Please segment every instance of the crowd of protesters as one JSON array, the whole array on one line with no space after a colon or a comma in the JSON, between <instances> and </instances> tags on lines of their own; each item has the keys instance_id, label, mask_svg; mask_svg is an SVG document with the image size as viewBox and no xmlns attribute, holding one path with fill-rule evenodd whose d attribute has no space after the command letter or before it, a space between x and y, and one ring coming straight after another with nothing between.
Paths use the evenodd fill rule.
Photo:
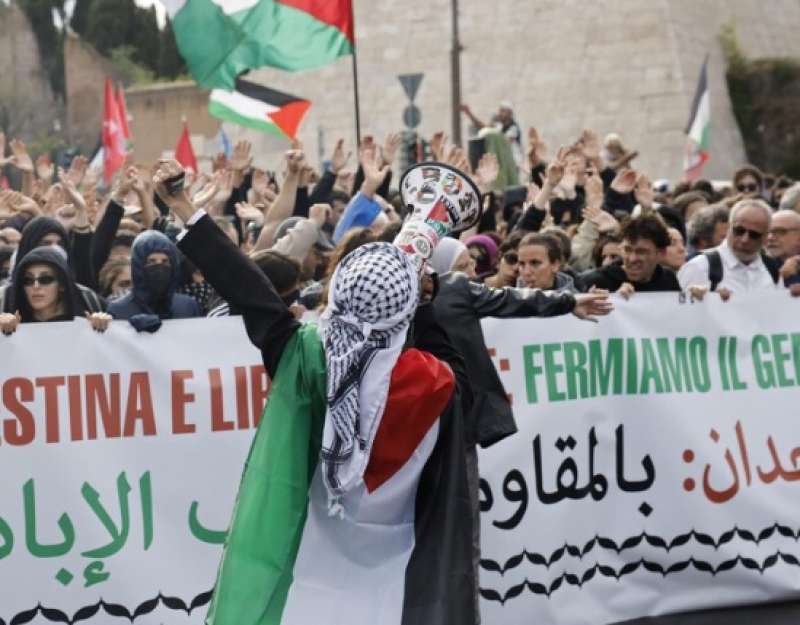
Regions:
<instances>
[{"instance_id":1,"label":"crowd of protesters","mask_svg":"<svg viewBox=\"0 0 800 625\"><path fill-rule=\"evenodd\" d=\"M452 344L461 355L472 396L464 428L476 571L478 548L478 476L475 446L488 446L516 432L510 404L483 342L480 318L550 316L572 313L583 319L610 313L609 292L629 298L640 292L672 291L696 300L715 296L729 302L750 291L781 290L800 297L800 184L747 165L732 173L730 181L655 182L635 168L637 152L626 147L618 135L600 136L590 129L546 158L544 142L532 127L524 146L509 103L504 103L494 125L483 124L466 106L463 111L474 122L484 152L471 165L468 151L435 134L430 140L431 160L445 163L470 175L479 188L484 211L478 224L460 236L442 239L429 261L434 276L422 283ZM47 155L32 156L20 140L7 141L0 133L0 166L16 169L20 189L0 191L0 332L11 336L20 323L56 321L85 317L95 330L106 331L112 319L126 320L139 332L157 332L164 320L237 314L247 293L224 293L240 280L210 282L176 245L198 217L210 216L227 238L256 264L295 319L311 318L327 305L329 282L335 268L354 250L375 241L394 242L409 210L392 184L401 138L390 133L381 144L366 136L358 147L353 169L343 140L338 140L323 172L316 171L296 143L274 172L254 167L252 146L243 140L229 154L214 157L210 173L180 172L191 205L179 219L163 194L165 163L125 164L104 192L85 158L77 155L66 170L54 167Z\"/></svg>"},{"instance_id":2,"label":"crowd of protesters","mask_svg":"<svg viewBox=\"0 0 800 625\"><path fill-rule=\"evenodd\" d=\"M449 163L470 173L483 193L484 213L477 228L439 246L430 264L441 276L455 271L491 288L518 287L573 293L603 289L629 297L640 291L681 291L700 300L711 290L725 300L751 290L788 288L794 296L800 293L800 185L785 177L765 174L749 164L732 173L730 183L653 181L635 167L636 153L625 148L616 134L602 139L590 129L545 161L544 146L536 129L530 128L520 176L528 185L496 185L504 154L487 151L472 171L464 149L447 144L442 132L431 139L431 159ZM84 157L76 156L67 170L56 171L46 154L34 160L20 140L9 141L9 157L2 137L0 164L19 170L21 189L0 191L0 271L3 331L9 333L20 322L59 320L86 315L97 330L106 328L109 318L128 320L140 330L156 330L164 319L227 314L229 309L195 268L177 250L174 241L181 229L152 189L152 170L130 163L119 172L108 193L99 193L97 177ZM368 136L357 149L357 170L351 170L343 140L337 143L324 173L310 167L301 148L289 150L276 173L253 167L250 143L239 142L229 158L216 156L211 174L190 175L187 181L195 206L204 207L228 236L260 266L298 317L324 306L326 277L346 254L369 241L394 239L407 209L392 186L393 168L400 145L400 136L391 133L380 146Z\"/></svg>"}]
</instances>

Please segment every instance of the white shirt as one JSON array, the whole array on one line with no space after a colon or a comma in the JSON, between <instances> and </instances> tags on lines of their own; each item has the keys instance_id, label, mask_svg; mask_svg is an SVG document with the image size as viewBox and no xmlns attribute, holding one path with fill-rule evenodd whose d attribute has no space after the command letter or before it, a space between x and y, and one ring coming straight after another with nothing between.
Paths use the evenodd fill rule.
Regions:
<instances>
[{"instance_id":1,"label":"white shirt","mask_svg":"<svg viewBox=\"0 0 800 625\"><path fill-rule=\"evenodd\" d=\"M725 288L734 293L743 293L768 289L776 290L777 286L773 280L760 255L749 264L745 264L736 258L725 239L716 249L720 254L723 270L723 276L716 289ZM677 276L682 290L686 291L689 286L697 285L710 287L708 258L702 253L694 257L680 269Z\"/></svg>"}]
</instances>

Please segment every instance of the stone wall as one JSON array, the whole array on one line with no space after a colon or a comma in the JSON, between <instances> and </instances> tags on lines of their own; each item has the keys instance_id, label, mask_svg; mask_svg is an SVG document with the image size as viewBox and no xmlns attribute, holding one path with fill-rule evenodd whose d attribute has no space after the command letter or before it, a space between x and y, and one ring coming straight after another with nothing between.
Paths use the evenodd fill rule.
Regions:
<instances>
[{"instance_id":1,"label":"stone wall","mask_svg":"<svg viewBox=\"0 0 800 625\"><path fill-rule=\"evenodd\" d=\"M7 6L0 1L0 124L12 136L20 137L26 140L36 140L54 131L60 112L60 103L54 98L46 72L43 68L35 36L24 12L14 4Z\"/></svg>"},{"instance_id":2,"label":"stone wall","mask_svg":"<svg viewBox=\"0 0 800 625\"><path fill-rule=\"evenodd\" d=\"M725 81L725 64L717 37L724 23L734 22L742 51L751 57L800 55L800 0L541 0L504 0L488 3L477 0L461 0L462 97L481 118L488 119L502 99L512 100L520 126L536 125L553 153L559 144L574 140L585 126L602 133L619 132L626 144L642 153L634 164L654 177L678 178L682 170L684 130L703 57L710 54L709 79L712 106L711 159L704 172L711 178L726 178L745 158L740 134L733 117ZM407 101L396 75L406 73L425 73L415 102L423 114L419 131L426 136L441 128L450 131L450 0L408 0L400 5L389 0L355 0L362 134L382 135L402 128L402 113ZM352 147L355 137L351 56L318 70L291 74L266 68L251 72L250 79L313 101L299 135L312 163L327 157L338 137L344 137ZM209 140L220 125L206 114L206 94L188 85L156 86L131 91L128 96L138 159L147 161L174 147L182 114L187 117L198 152L214 151ZM75 136L99 136L99 116L102 109L102 81L91 55L82 50L67 57L71 128L82 128ZM225 123L230 139L247 138L255 143L257 164L274 168L289 142ZM80 71L70 71L71 59L80 58Z\"/></svg>"},{"instance_id":3,"label":"stone wall","mask_svg":"<svg viewBox=\"0 0 800 625\"><path fill-rule=\"evenodd\" d=\"M105 77L110 76L116 83L124 78L111 62L95 50L91 45L72 33L67 33L64 45L65 67L65 84L67 107L67 124L66 133L70 143L79 147L83 153L90 154L96 149L101 138L104 103L104 93Z\"/></svg>"},{"instance_id":4,"label":"stone wall","mask_svg":"<svg viewBox=\"0 0 800 625\"><path fill-rule=\"evenodd\" d=\"M681 176L685 127L702 60L710 53L709 79L712 105L711 158L705 174L714 178L726 178L744 158L743 144L732 114L724 78L725 65L717 38L723 24L733 20L744 52L750 56L800 56L800 3L796 0L648 0L504 0L488 3L477 0L461 0L462 97L480 117L488 118L502 99L512 100L520 125L539 127L552 152L560 143L573 140L584 126L603 132L619 131L627 145L638 148L643 156L634 163L655 177ZM363 132L379 134L402 127L401 115L407 101L395 75L416 72L425 73L416 101L422 112L421 133L428 135L438 129L450 130L450 0L410 0L401 5L387 0L355 0ZM328 153L339 135L352 142L354 131L351 58L347 57L323 69L291 75L266 68L251 74L257 81L308 98L314 102L300 134L312 159ZM243 134L258 141L257 132Z\"/></svg>"}]
</instances>

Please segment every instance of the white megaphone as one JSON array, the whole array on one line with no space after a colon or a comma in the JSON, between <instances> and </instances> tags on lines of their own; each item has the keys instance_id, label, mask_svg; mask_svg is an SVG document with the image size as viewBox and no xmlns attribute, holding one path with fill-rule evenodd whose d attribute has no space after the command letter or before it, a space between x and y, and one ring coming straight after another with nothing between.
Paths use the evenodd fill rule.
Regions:
<instances>
[{"instance_id":1,"label":"white megaphone","mask_svg":"<svg viewBox=\"0 0 800 625\"><path fill-rule=\"evenodd\" d=\"M408 211L408 215L394 243L412 256L417 267L421 270L429 259L440 240L452 233L457 233L473 227L480 220L481 210L480 193L475 183L463 172L447 164L436 162L424 162L413 166L404 172L400 179L400 196Z\"/></svg>"}]
</instances>

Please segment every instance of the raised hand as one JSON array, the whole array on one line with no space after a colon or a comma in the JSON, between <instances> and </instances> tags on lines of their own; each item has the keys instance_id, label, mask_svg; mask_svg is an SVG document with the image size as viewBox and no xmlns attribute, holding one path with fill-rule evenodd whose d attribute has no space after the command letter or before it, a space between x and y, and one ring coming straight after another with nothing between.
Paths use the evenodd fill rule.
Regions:
<instances>
[{"instance_id":1,"label":"raised hand","mask_svg":"<svg viewBox=\"0 0 800 625\"><path fill-rule=\"evenodd\" d=\"M468 174L472 174L468 160L464 151L462 148L456 145L452 145L448 151L447 157L445 160L446 163Z\"/></svg>"},{"instance_id":2,"label":"raised hand","mask_svg":"<svg viewBox=\"0 0 800 625\"><path fill-rule=\"evenodd\" d=\"M345 155L344 146L344 139L341 138L337 140L330 161L330 167L331 171L334 175L338 175L341 170L345 167L352 154L350 151Z\"/></svg>"},{"instance_id":3,"label":"raised hand","mask_svg":"<svg viewBox=\"0 0 800 625\"><path fill-rule=\"evenodd\" d=\"M166 183L169 180L185 174L184 168L174 159L161 159L155 172L153 178L154 187L156 192L162 200L179 219L185 223L190 219L194 211L194 208L189 199L185 186L172 195Z\"/></svg>"},{"instance_id":4,"label":"raised hand","mask_svg":"<svg viewBox=\"0 0 800 625\"><path fill-rule=\"evenodd\" d=\"M309 220L315 223L320 230L323 227L330 215L332 211L330 204L324 203L319 203L312 205L309 209Z\"/></svg>"},{"instance_id":5,"label":"raised hand","mask_svg":"<svg viewBox=\"0 0 800 625\"><path fill-rule=\"evenodd\" d=\"M541 163L544 159L544 154L547 146L541 141L538 131L535 127L530 127L528 130L528 150L527 152L528 162L531 168Z\"/></svg>"},{"instance_id":6,"label":"raised hand","mask_svg":"<svg viewBox=\"0 0 800 625\"><path fill-rule=\"evenodd\" d=\"M386 137L382 149L383 165L391 165L394 161L402 140L400 134L396 133L389 133Z\"/></svg>"},{"instance_id":7,"label":"raised hand","mask_svg":"<svg viewBox=\"0 0 800 625\"><path fill-rule=\"evenodd\" d=\"M212 159L212 173L220 170L224 170L229 167L229 163L227 158L224 152L220 152L215 155Z\"/></svg>"},{"instance_id":8,"label":"raised hand","mask_svg":"<svg viewBox=\"0 0 800 625\"><path fill-rule=\"evenodd\" d=\"M287 174L299 176L305 163L305 156L302 150L293 150L286 151L285 155L287 166Z\"/></svg>"},{"instance_id":9,"label":"raised hand","mask_svg":"<svg viewBox=\"0 0 800 625\"><path fill-rule=\"evenodd\" d=\"M263 212L254 206L246 202L237 202L235 206L237 216L243 221L254 221L258 227L262 227L264 223L264 216Z\"/></svg>"},{"instance_id":10,"label":"raised hand","mask_svg":"<svg viewBox=\"0 0 800 625\"><path fill-rule=\"evenodd\" d=\"M595 210L601 210L604 199L604 191L603 182L597 172L596 168L591 167L590 172L584 182L584 186L586 197L585 201L587 206Z\"/></svg>"},{"instance_id":11,"label":"raised hand","mask_svg":"<svg viewBox=\"0 0 800 625\"><path fill-rule=\"evenodd\" d=\"M23 172L32 174L34 171L34 165L32 160L27 151L25 143L20 140L12 139L9 145L12 152L12 156L8 161L16 168Z\"/></svg>"},{"instance_id":12,"label":"raised hand","mask_svg":"<svg viewBox=\"0 0 800 625\"><path fill-rule=\"evenodd\" d=\"M557 186L561 181L565 172L565 163L557 157L557 158L550 162L546 169L545 178L545 182L548 186L553 187Z\"/></svg>"},{"instance_id":13,"label":"raised hand","mask_svg":"<svg viewBox=\"0 0 800 625\"><path fill-rule=\"evenodd\" d=\"M475 172L474 179L479 188L482 193L488 192L492 187L499 173L499 163L495 153L487 152L482 155Z\"/></svg>"},{"instance_id":14,"label":"raised hand","mask_svg":"<svg viewBox=\"0 0 800 625\"><path fill-rule=\"evenodd\" d=\"M215 176L216 190L213 200L218 206L224 206L232 194L234 185L233 176L234 178L234 172L230 170L219 171Z\"/></svg>"},{"instance_id":15,"label":"raised hand","mask_svg":"<svg viewBox=\"0 0 800 625\"><path fill-rule=\"evenodd\" d=\"M644 174L640 174L637 178L634 190L634 195L636 200L641 206L643 210L650 211L653 207L654 194L652 184L649 178Z\"/></svg>"},{"instance_id":16,"label":"raised hand","mask_svg":"<svg viewBox=\"0 0 800 625\"><path fill-rule=\"evenodd\" d=\"M230 168L239 172L243 172L251 166L253 158L251 154L252 145L249 141L243 140L236 143L230 161Z\"/></svg>"},{"instance_id":17,"label":"raised hand","mask_svg":"<svg viewBox=\"0 0 800 625\"><path fill-rule=\"evenodd\" d=\"M193 196L192 201L198 208L202 208L208 205L215 197L218 190L218 184L224 172L218 170L211 179Z\"/></svg>"},{"instance_id":18,"label":"raised hand","mask_svg":"<svg viewBox=\"0 0 800 625\"><path fill-rule=\"evenodd\" d=\"M624 168L619 170L611 184L611 189L621 194L628 194L632 192L636 184L638 176L635 170L628 168Z\"/></svg>"},{"instance_id":19,"label":"raised hand","mask_svg":"<svg viewBox=\"0 0 800 625\"><path fill-rule=\"evenodd\" d=\"M41 181L51 182L55 171L54 166L48 154L43 154L36 158L35 167L37 176Z\"/></svg>"},{"instance_id":20,"label":"raised hand","mask_svg":"<svg viewBox=\"0 0 800 625\"><path fill-rule=\"evenodd\" d=\"M75 207L79 211L86 211L86 204L84 199L78 190L77 186L69 174L59 167L58 176L61 185L68 199Z\"/></svg>"},{"instance_id":21,"label":"raised hand","mask_svg":"<svg viewBox=\"0 0 800 625\"><path fill-rule=\"evenodd\" d=\"M36 201L29 197L17 191L13 191L8 198L6 205L12 212L23 213L34 217L41 214L42 212Z\"/></svg>"},{"instance_id":22,"label":"raised hand","mask_svg":"<svg viewBox=\"0 0 800 625\"><path fill-rule=\"evenodd\" d=\"M388 166L382 165L382 158L374 146L371 148L362 148L359 154L359 158L364 174L364 181L361 188L361 192L369 198L373 197L382 183L389 170Z\"/></svg>"},{"instance_id":23,"label":"raised hand","mask_svg":"<svg viewBox=\"0 0 800 625\"><path fill-rule=\"evenodd\" d=\"M46 215L54 215L57 210L66 203L63 189L61 184L57 183L48 188L43 197L43 210Z\"/></svg>"},{"instance_id":24,"label":"raised hand","mask_svg":"<svg viewBox=\"0 0 800 625\"><path fill-rule=\"evenodd\" d=\"M438 131L432 135L429 144L433 160L438 161L443 161L445 156L445 146L447 139L447 137L443 131ZM467 106L462 104L462 108Z\"/></svg>"},{"instance_id":25,"label":"raised hand","mask_svg":"<svg viewBox=\"0 0 800 625\"><path fill-rule=\"evenodd\" d=\"M579 140L586 158L593 161L600 158L601 144L599 136L596 132L590 129L584 129Z\"/></svg>"},{"instance_id":26,"label":"raised hand","mask_svg":"<svg viewBox=\"0 0 800 625\"><path fill-rule=\"evenodd\" d=\"M89 164L88 159L81 155L79 155L73 158L66 176L75 187L79 187L83 181Z\"/></svg>"}]
</instances>

